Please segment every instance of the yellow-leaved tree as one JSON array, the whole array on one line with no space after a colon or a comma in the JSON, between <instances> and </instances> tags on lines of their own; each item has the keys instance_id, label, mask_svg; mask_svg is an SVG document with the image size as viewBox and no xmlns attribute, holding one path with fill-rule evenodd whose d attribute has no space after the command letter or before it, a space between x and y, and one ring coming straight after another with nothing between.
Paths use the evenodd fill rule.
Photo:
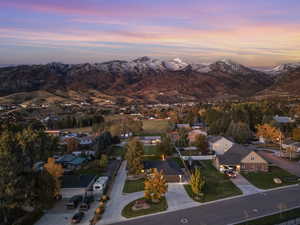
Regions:
<instances>
[{"instance_id":1,"label":"yellow-leaved tree","mask_svg":"<svg viewBox=\"0 0 300 225\"><path fill-rule=\"evenodd\" d=\"M153 202L159 202L163 196L164 196L168 189L168 186L165 179L163 172L161 170L160 172L155 168L152 173L148 176L144 184L145 186L144 194L145 198L150 200Z\"/></svg>"},{"instance_id":2,"label":"yellow-leaved tree","mask_svg":"<svg viewBox=\"0 0 300 225\"><path fill-rule=\"evenodd\" d=\"M190 178L190 182L191 188L193 192L194 193L196 198L198 198L203 195L202 191L205 184L205 181L201 174L200 169L198 168L196 168L194 173L192 174Z\"/></svg>"},{"instance_id":3,"label":"yellow-leaved tree","mask_svg":"<svg viewBox=\"0 0 300 225\"><path fill-rule=\"evenodd\" d=\"M53 178L55 182L55 184L54 197L58 197L60 194L61 185L60 182L59 178L63 175L64 170L61 164L57 164L55 161L55 159L50 157L49 159L48 157L48 161L44 166L44 167Z\"/></svg>"},{"instance_id":4,"label":"yellow-leaved tree","mask_svg":"<svg viewBox=\"0 0 300 225\"><path fill-rule=\"evenodd\" d=\"M279 129L268 124L262 124L264 125L259 125L255 128L257 129L256 136L258 137L262 137L269 141L273 142L274 143L278 143L282 141L284 137L284 136L280 130Z\"/></svg>"}]
</instances>

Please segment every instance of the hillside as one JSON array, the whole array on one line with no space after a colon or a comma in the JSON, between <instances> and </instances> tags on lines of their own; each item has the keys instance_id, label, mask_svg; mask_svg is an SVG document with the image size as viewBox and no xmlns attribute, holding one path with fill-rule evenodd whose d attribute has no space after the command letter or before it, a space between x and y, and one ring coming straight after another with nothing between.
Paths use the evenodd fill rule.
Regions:
<instances>
[{"instance_id":1,"label":"hillside","mask_svg":"<svg viewBox=\"0 0 300 225\"><path fill-rule=\"evenodd\" d=\"M24 97L28 102L37 99L40 101L55 101L88 100L94 102L102 101L102 99L109 99L114 100L118 97L124 97L129 101L152 102L161 102L165 103L172 102L188 101L214 99L224 99L240 97L249 97L259 94L263 94L267 91L274 91L287 90L293 94L297 94L299 90L296 88L297 82L291 84L291 80L299 80L299 68L292 66L281 66L268 71L260 71L241 65L230 60L222 60L207 64L189 64L177 58L169 61L154 59L147 57L142 57L131 61L121 61L117 60L108 62L91 64L78 64L74 65L58 63L52 63L44 65L29 65L15 66L0 68L0 102L7 101L21 101Z\"/></svg>"}]
</instances>

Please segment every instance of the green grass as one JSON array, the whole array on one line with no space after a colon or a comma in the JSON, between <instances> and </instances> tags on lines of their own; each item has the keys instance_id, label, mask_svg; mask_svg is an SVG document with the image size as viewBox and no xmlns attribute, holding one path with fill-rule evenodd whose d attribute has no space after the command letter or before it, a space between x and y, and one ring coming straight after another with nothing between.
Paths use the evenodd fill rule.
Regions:
<instances>
[{"instance_id":1,"label":"green grass","mask_svg":"<svg viewBox=\"0 0 300 225\"><path fill-rule=\"evenodd\" d=\"M132 210L132 206L133 206L136 200L130 203L123 208L122 212L122 216L126 217L127 218L137 217L139 216L151 214L167 210L168 206L168 205L166 200L164 196L159 203L155 203L149 202L147 203L151 206L150 207L149 209L146 209L135 211ZM136 199L139 200L144 200L144 198L139 198L141 199Z\"/></svg>"},{"instance_id":2,"label":"green grass","mask_svg":"<svg viewBox=\"0 0 300 225\"><path fill-rule=\"evenodd\" d=\"M86 174L90 174L94 175L99 176L102 174L102 170L99 166L99 160L95 160L90 162L82 168L76 171L76 174L81 175Z\"/></svg>"},{"instance_id":3,"label":"green grass","mask_svg":"<svg viewBox=\"0 0 300 225\"><path fill-rule=\"evenodd\" d=\"M153 145L155 146L146 145L145 147L144 145L144 155L160 155L158 151L157 146Z\"/></svg>"},{"instance_id":4,"label":"green grass","mask_svg":"<svg viewBox=\"0 0 300 225\"><path fill-rule=\"evenodd\" d=\"M110 151L109 155L115 157L122 157L122 159L125 155L125 149L123 147L117 146L112 146Z\"/></svg>"},{"instance_id":5,"label":"green grass","mask_svg":"<svg viewBox=\"0 0 300 225\"><path fill-rule=\"evenodd\" d=\"M280 213L269 216L254 220L243 223L237 224L240 225L266 225L283 223L284 222L298 218L299 218L300 212L300 208L298 208L296 209L291 210L281 213L280 215Z\"/></svg>"},{"instance_id":6,"label":"green grass","mask_svg":"<svg viewBox=\"0 0 300 225\"><path fill-rule=\"evenodd\" d=\"M130 193L142 191L144 190L144 183L145 179L143 177L142 179L134 180L135 181L126 180L126 181L123 188L123 192L126 193Z\"/></svg>"},{"instance_id":7,"label":"green grass","mask_svg":"<svg viewBox=\"0 0 300 225\"><path fill-rule=\"evenodd\" d=\"M150 135L151 134L161 134L166 132L169 126L169 121L167 120L143 120L143 128L144 132L142 133Z\"/></svg>"},{"instance_id":8,"label":"green grass","mask_svg":"<svg viewBox=\"0 0 300 225\"><path fill-rule=\"evenodd\" d=\"M199 200L198 201L201 202L207 202L238 195L242 194L242 192L231 182L229 178L215 169L212 164L211 161L202 161L202 167L201 172L205 179L205 185L203 191L204 196ZM194 198L195 197L193 193L189 184L184 185L184 186L189 196L196 201Z\"/></svg>"},{"instance_id":9,"label":"green grass","mask_svg":"<svg viewBox=\"0 0 300 225\"><path fill-rule=\"evenodd\" d=\"M255 172L243 173L242 175L250 182L257 187L263 189L267 189L279 187L293 184L298 183L297 181L293 182L294 181L285 181L284 178L297 178L297 176L293 175L286 171L280 168L275 166L271 166L270 168L269 166L269 172ZM277 184L272 180L275 178L280 178L282 182L282 184Z\"/></svg>"}]
</instances>

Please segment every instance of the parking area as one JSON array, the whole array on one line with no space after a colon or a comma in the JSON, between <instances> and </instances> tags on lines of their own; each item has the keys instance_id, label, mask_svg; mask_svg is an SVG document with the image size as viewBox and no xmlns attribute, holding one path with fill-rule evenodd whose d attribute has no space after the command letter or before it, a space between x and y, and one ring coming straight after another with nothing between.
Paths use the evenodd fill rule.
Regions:
<instances>
[{"instance_id":1,"label":"parking area","mask_svg":"<svg viewBox=\"0 0 300 225\"><path fill-rule=\"evenodd\" d=\"M74 215L75 213L79 211L79 206L75 209L67 209L65 205L68 201L67 199L64 199L56 203L54 207L45 213L45 214L35 225L64 225L71 224L71 219ZM85 225L89 225L90 223L89 222L92 217L93 217L95 210L96 209L98 205L98 201L95 201L91 203L89 211L85 211L85 215L80 223L80 224ZM95 199L97 199L97 196L95 196Z\"/></svg>"},{"instance_id":2,"label":"parking area","mask_svg":"<svg viewBox=\"0 0 300 225\"><path fill-rule=\"evenodd\" d=\"M292 174L300 177L300 163L295 161L291 161L287 159L276 156L274 153L266 151L259 151L258 153L264 157L268 162L277 166L287 171Z\"/></svg>"}]
</instances>

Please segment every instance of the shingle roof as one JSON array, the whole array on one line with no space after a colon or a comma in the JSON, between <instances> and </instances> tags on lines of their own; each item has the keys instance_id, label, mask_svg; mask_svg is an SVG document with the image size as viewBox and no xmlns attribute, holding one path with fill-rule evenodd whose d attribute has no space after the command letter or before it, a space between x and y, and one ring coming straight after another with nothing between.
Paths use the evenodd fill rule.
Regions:
<instances>
[{"instance_id":1,"label":"shingle roof","mask_svg":"<svg viewBox=\"0 0 300 225\"><path fill-rule=\"evenodd\" d=\"M179 167L177 163L172 160L169 160L169 159L165 161L155 160L150 160L144 161L144 168L146 169L157 168L159 172L160 171L162 170L163 171L165 175L177 175L182 174L181 168Z\"/></svg>"},{"instance_id":2,"label":"shingle roof","mask_svg":"<svg viewBox=\"0 0 300 225\"><path fill-rule=\"evenodd\" d=\"M233 165L240 163L240 161L244 158L250 153L253 151L246 148L245 148L241 145L237 144L234 144L229 150L224 153L224 155L217 156L219 160L220 164L224 164Z\"/></svg>"},{"instance_id":3,"label":"shingle roof","mask_svg":"<svg viewBox=\"0 0 300 225\"><path fill-rule=\"evenodd\" d=\"M87 174L85 175L66 175L62 177L62 188L84 188L88 187L89 184L94 180L96 176L94 175Z\"/></svg>"}]
</instances>

